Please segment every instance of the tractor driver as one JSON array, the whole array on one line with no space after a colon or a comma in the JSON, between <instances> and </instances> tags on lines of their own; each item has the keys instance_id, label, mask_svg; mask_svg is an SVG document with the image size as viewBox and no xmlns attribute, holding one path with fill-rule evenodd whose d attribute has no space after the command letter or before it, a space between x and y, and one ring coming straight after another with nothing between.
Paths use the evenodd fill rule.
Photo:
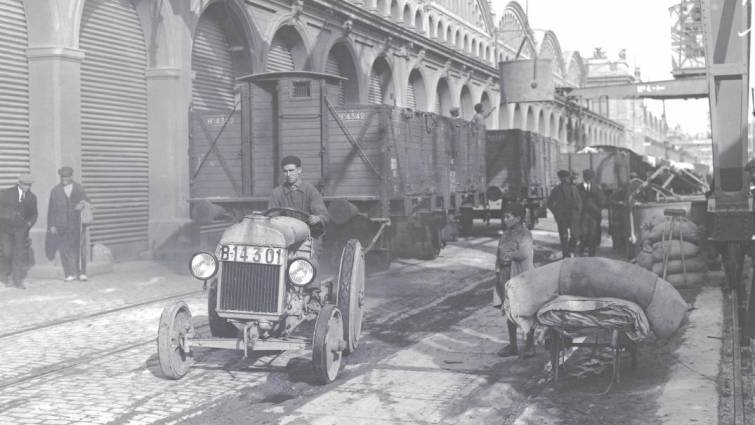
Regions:
<instances>
[{"instance_id":1,"label":"tractor driver","mask_svg":"<svg viewBox=\"0 0 755 425\"><path fill-rule=\"evenodd\" d=\"M321 195L317 189L311 184L302 180L301 175L302 171L301 160L296 156L285 156L281 162L282 172L285 178L284 182L273 190L269 204L269 208L293 208L309 214L307 222L310 226L320 224L324 227L328 222L329 218L327 210Z\"/></svg>"}]
</instances>

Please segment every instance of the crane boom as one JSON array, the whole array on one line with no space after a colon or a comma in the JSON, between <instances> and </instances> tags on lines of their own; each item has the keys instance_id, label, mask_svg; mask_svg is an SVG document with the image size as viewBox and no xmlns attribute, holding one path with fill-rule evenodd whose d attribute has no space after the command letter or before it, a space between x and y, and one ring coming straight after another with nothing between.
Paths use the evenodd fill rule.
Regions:
<instances>
[{"instance_id":1,"label":"crane boom","mask_svg":"<svg viewBox=\"0 0 755 425\"><path fill-rule=\"evenodd\" d=\"M606 97L618 99L637 99L641 98L660 99L673 99L704 98L708 97L709 92L708 87L708 80L704 77L692 77L682 79L615 85L596 86L572 89L568 94L574 96L585 98L593 98Z\"/></svg>"}]
</instances>

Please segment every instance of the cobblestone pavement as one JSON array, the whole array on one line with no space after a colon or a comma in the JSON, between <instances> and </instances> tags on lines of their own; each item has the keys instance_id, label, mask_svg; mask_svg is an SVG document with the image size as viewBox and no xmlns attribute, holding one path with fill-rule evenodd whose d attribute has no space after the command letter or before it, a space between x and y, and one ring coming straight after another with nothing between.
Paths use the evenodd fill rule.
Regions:
<instances>
[{"instance_id":1,"label":"cobblestone pavement","mask_svg":"<svg viewBox=\"0 0 755 425\"><path fill-rule=\"evenodd\" d=\"M286 352L279 356L244 360L238 352L219 350L198 350L194 367L180 382L161 379L157 362L155 338L161 311L170 301L151 303L133 308L122 308L130 304L201 289L201 283L150 262L121 264L113 275L98 277L89 282L66 283L49 281L32 282L28 291L5 289L0 294L0 307L7 311L0 320L3 329L0 344L0 424L85 424L174 422L198 414L220 399L265 383L271 374L295 373L309 369L309 352ZM433 262L402 260L393 264L391 270L368 278L367 285L366 323L372 328L434 305L438 300L491 278L496 239L475 240L446 248L443 257ZM185 298L198 328L206 324L206 299L202 293ZM76 321L77 316L102 312L114 308L124 309ZM44 327L48 322L74 317L71 321ZM30 326L42 326L38 329L22 331Z\"/></svg>"}]
</instances>

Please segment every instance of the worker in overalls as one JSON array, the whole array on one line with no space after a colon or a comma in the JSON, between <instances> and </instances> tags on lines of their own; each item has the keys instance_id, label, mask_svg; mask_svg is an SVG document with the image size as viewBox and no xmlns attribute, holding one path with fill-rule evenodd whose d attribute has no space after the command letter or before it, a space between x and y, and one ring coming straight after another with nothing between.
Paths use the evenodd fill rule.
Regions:
<instances>
[{"instance_id":1,"label":"worker in overalls","mask_svg":"<svg viewBox=\"0 0 755 425\"><path fill-rule=\"evenodd\" d=\"M503 217L506 228L502 235L498 245L495 270L497 278L496 285L493 296L493 303L495 307L500 307L506 318L505 309L508 305L505 301L505 283L512 278L534 267L533 239L525 221L526 213L525 207L516 201L508 205ZM517 342L517 325L506 317L508 330L509 344L499 351L498 355L503 357L520 355ZM534 353L534 328L527 333L522 357L532 357Z\"/></svg>"}]
</instances>

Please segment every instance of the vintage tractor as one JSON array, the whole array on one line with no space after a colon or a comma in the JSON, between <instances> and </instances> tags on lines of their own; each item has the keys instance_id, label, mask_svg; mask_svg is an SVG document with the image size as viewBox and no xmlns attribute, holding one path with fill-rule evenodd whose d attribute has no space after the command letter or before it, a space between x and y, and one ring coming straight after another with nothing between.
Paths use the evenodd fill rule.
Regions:
<instances>
[{"instance_id":1,"label":"vintage tractor","mask_svg":"<svg viewBox=\"0 0 755 425\"><path fill-rule=\"evenodd\" d=\"M191 314L186 303L181 300L165 308L160 319L158 334L158 355L160 367L165 377L177 380L187 373L192 361L192 349L204 347L243 350L245 356L254 351L272 351L312 349L312 362L317 381L328 384L335 379L341 366L342 356L357 349L361 338L365 275L364 253L360 242L355 239L348 240L343 247L337 269L318 265L315 238L323 232L320 226L309 226L306 221L308 214L298 210L274 207L262 213L254 212L226 229L214 253L200 252L191 257L190 270L194 277L205 282L208 293L208 315L211 338L199 338L194 331ZM315 320L312 339L295 335L294 331L302 322Z\"/></svg>"}]
</instances>

